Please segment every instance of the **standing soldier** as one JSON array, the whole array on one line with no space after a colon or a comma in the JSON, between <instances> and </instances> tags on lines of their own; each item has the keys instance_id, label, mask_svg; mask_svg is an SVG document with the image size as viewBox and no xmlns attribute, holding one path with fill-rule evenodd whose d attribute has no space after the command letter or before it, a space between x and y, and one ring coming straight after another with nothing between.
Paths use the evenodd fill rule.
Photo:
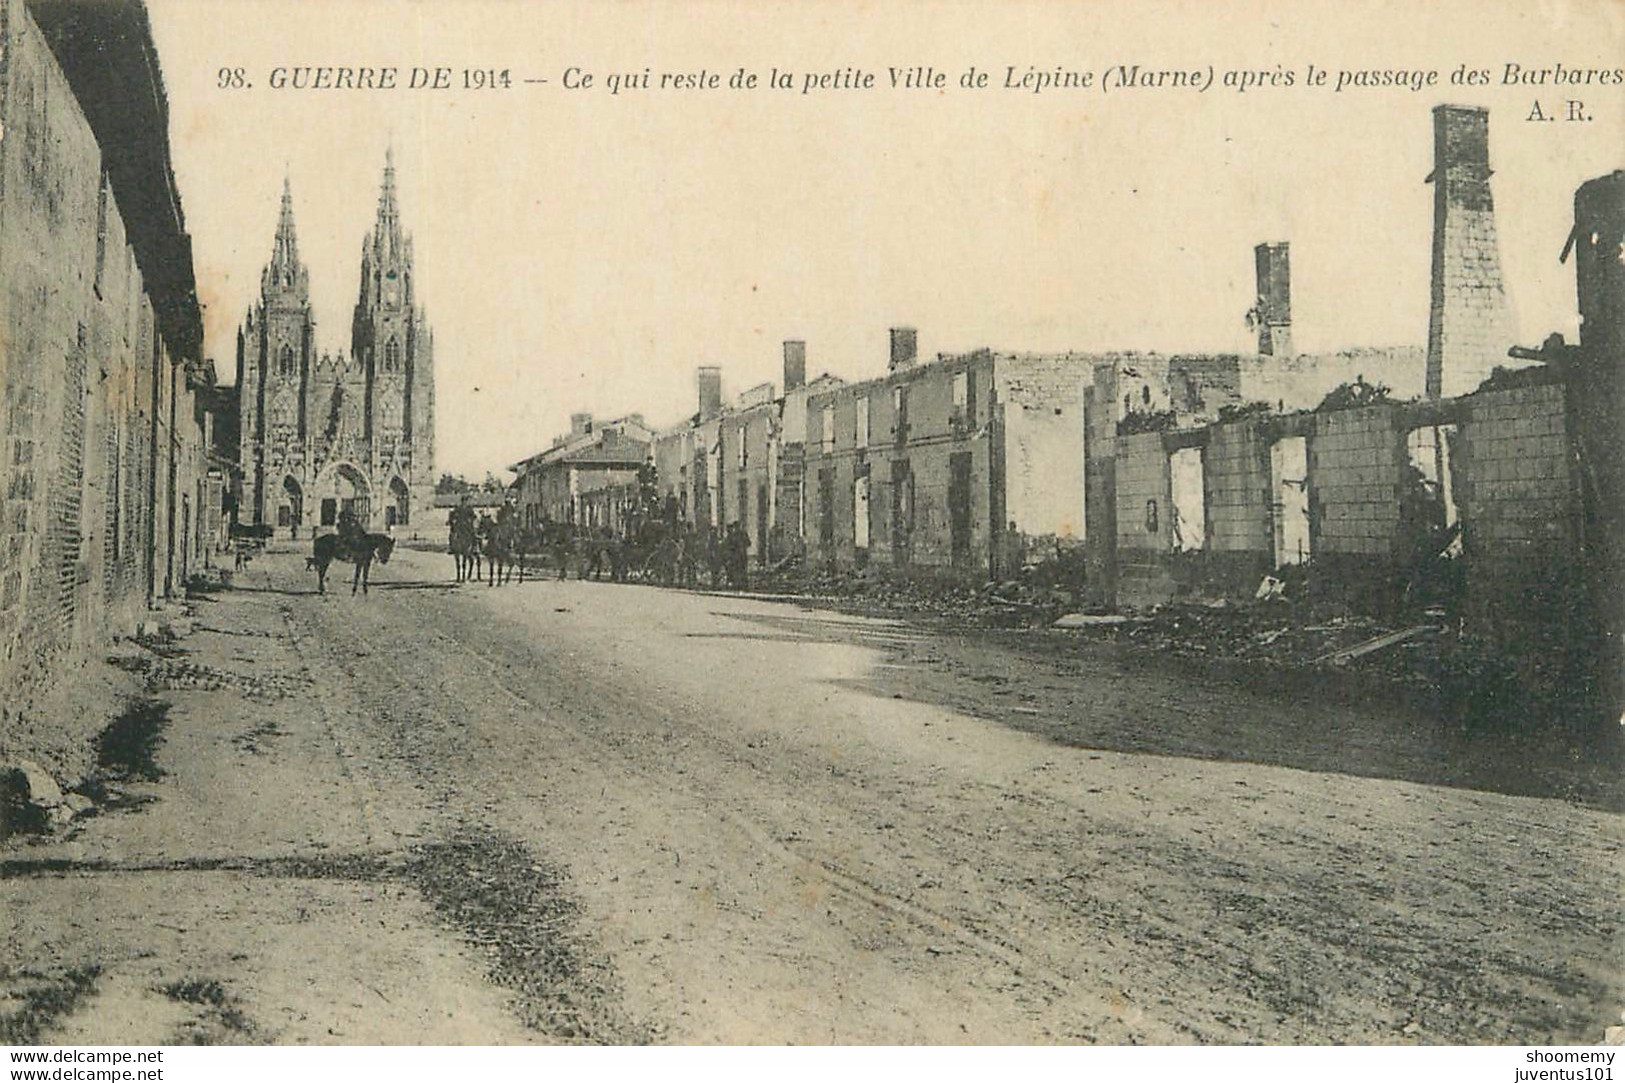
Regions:
<instances>
[{"instance_id":1,"label":"standing soldier","mask_svg":"<svg viewBox=\"0 0 1625 1083\"><path fill-rule=\"evenodd\" d=\"M339 514L336 525L340 550L347 553L355 553L365 538L365 532L353 510L345 507Z\"/></svg>"},{"instance_id":2,"label":"standing soldier","mask_svg":"<svg viewBox=\"0 0 1625 1083\"><path fill-rule=\"evenodd\" d=\"M725 543L725 557L727 576L730 586L744 589L747 585L749 540L742 524L735 522L728 525Z\"/></svg>"}]
</instances>

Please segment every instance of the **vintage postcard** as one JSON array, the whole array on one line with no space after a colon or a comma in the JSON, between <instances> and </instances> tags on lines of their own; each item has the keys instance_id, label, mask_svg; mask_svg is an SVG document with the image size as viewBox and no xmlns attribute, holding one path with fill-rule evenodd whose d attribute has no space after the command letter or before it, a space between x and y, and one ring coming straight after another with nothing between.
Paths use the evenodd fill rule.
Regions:
<instances>
[{"instance_id":1,"label":"vintage postcard","mask_svg":"<svg viewBox=\"0 0 1625 1083\"><path fill-rule=\"evenodd\" d=\"M1625 7L1601 0L1486 3L1092 2L519 3L490 0L0 0L0 1041L20 1051L199 1045L1510 1046L1489 1069L1607 1079L1622 1020L1625 654Z\"/></svg>"}]
</instances>

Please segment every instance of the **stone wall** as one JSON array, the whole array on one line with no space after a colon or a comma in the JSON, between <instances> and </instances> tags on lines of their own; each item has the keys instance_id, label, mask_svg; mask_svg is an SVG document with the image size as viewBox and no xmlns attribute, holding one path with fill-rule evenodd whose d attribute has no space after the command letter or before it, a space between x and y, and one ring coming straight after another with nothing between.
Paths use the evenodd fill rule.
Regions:
<instances>
[{"instance_id":1,"label":"stone wall","mask_svg":"<svg viewBox=\"0 0 1625 1083\"><path fill-rule=\"evenodd\" d=\"M1263 575L1272 569L1274 545L1269 442L1261 424L1255 418L1210 426L1204 456L1208 531L1205 574L1208 583L1229 597L1254 592Z\"/></svg>"},{"instance_id":2,"label":"stone wall","mask_svg":"<svg viewBox=\"0 0 1625 1083\"><path fill-rule=\"evenodd\" d=\"M1131 608L1164 602L1174 597L1174 587L1170 509L1172 500L1168 455L1160 431L1119 436L1116 441L1115 495L1117 535L1117 604Z\"/></svg>"},{"instance_id":3,"label":"stone wall","mask_svg":"<svg viewBox=\"0 0 1625 1083\"><path fill-rule=\"evenodd\" d=\"M1028 539L1052 539L1061 546L1082 543L1086 530L1084 511L1084 393L1092 377L1093 358L1076 354L995 354L998 395L1003 411L1007 518Z\"/></svg>"},{"instance_id":4,"label":"stone wall","mask_svg":"<svg viewBox=\"0 0 1625 1083\"><path fill-rule=\"evenodd\" d=\"M1580 527L1580 479L1575 476L1564 389L1551 371L1520 388L1484 391L1437 403L1385 403L1342 411L1255 416L1205 427L1117 436L1107 463L1095 461L1107 444L1091 441L1090 479L1110 477L1113 493L1115 588L1104 600L1128 608L1181 600L1246 600L1274 565L1274 495L1271 490L1270 447L1285 435L1307 437L1311 572L1317 595L1378 616L1395 614L1417 569L1417 523L1405 521L1405 493L1411 471L1406 435L1415 428L1455 426L1450 473L1461 529L1462 614L1468 630L1516 656L1526 655L1553 680L1584 662L1576 655L1584 579ZM1170 452L1189 446L1202 447L1206 534L1201 551L1176 553L1169 530Z\"/></svg>"},{"instance_id":5,"label":"stone wall","mask_svg":"<svg viewBox=\"0 0 1625 1083\"><path fill-rule=\"evenodd\" d=\"M183 590L187 577L202 563L201 512L205 458L188 371L158 333L154 310L94 133L46 40L22 0L0 0L0 281L0 687L5 691L0 726L0 756L43 755L69 742L69 728L96 724L94 714L62 705L90 661L110 636L133 631L150 601Z\"/></svg>"},{"instance_id":6,"label":"stone wall","mask_svg":"<svg viewBox=\"0 0 1625 1083\"><path fill-rule=\"evenodd\" d=\"M1572 475L1562 386L1550 384L1468 396L1466 421L1461 425L1456 464L1457 496L1463 524L1463 548L1470 572L1466 585L1465 612L1469 629L1534 663L1564 668L1570 623L1583 617L1579 596L1585 578L1578 556L1576 479Z\"/></svg>"}]
</instances>

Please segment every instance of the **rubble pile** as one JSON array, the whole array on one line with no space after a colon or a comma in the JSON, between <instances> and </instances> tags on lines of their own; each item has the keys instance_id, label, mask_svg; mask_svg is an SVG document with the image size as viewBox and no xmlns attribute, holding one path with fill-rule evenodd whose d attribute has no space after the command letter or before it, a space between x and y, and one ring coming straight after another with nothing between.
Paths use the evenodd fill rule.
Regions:
<instances>
[{"instance_id":1,"label":"rubble pile","mask_svg":"<svg viewBox=\"0 0 1625 1083\"><path fill-rule=\"evenodd\" d=\"M227 671L185 660L182 652L166 645L163 640L143 640L142 645L155 653L129 653L109 658L113 664L142 677L146 692L171 691L235 691L247 699L262 703L276 702L308 688L312 681L304 671L289 672L270 667L259 668L249 673Z\"/></svg>"},{"instance_id":2,"label":"rubble pile","mask_svg":"<svg viewBox=\"0 0 1625 1083\"><path fill-rule=\"evenodd\" d=\"M1267 578L1256 600L1240 604L1193 603L1161 605L1143 612L1111 612L1082 608L1083 592L1041 567L1031 568L1018 580L970 586L942 580L892 578L879 571L823 571L812 575L763 573L752 579L752 592L786 595L859 615L938 619L963 627L991 629L1055 629L1054 634L1187 658L1225 660L1280 669L1302 668L1358 674L1384 684L1440 692L1450 698L1500 695L1513 679L1505 661L1461 633L1459 622L1446 606L1415 607L1384 621L1320 600L1301 570L1288 569L1281 579Z\"/></svg>"},{"instance_id":3,"label":"rubble pile","mask_svg":"<svg viewBox=\"0 0 1625 1083\"><path fill-rule=\"evenodd\" d=\"M1074 591L1046 584L1031 576L1018 581L971 586L946 580L896 579L873 573L826 571L811 576L779 579L765 575L752 583L753 589L769 593L786 593L862 615L937 617L976 627L1001 628L1043 627L1078 606L1079 598Z\"/></svg>"}]
</instances>

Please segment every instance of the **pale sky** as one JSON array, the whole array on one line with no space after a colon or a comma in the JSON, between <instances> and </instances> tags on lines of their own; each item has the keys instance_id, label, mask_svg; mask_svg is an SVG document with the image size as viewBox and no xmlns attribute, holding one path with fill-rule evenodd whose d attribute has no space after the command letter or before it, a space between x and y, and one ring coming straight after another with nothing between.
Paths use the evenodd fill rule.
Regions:
<instances>
[{"instance_id":1,"label":"pale sky","mask_svg":"<svg viewBox=\"0 0 1625 1083\"><path fill-rule=\"evenodd\" d=\"M394 144L403 221L415 239L418 293L436 334L438 469L480 476L543 448L577 410L671 422L694 409L694 367L720 364L728 395L779 377L782 339L806 339L809 369L859 380L884 372L889 326L917 326L922 355L965 350L1250 350L1254 243L1291 241L1295 345L1303 350L1426 342L1431 215L1431 107L1444 101L1488 106L1503 268L1523 341L1575 328L1573 269L1558 264L1578 183L1625 165L1625 87L1501 86L1506 66L1617 69L1625 52L1625 6L1607 3L1316 4L1074 4L809 2L791 5L148 0L170 102L175 169L194 246L209 354L231 380L235 332L271 250L284 172L291 178L301 253L309 268L320 350L348 349L362 238L372 223L386 145ZM449 66L457 90L271 90L271 68L319 65ZM1122 63L1160 69L1293 71L1293 89L1100 90L1100 74ZM764 81L773 66L795 73L793 90L605 90L610 74L752 70ZM1328 70L1439 68L1436 88L1306 89L1306 65ZM1095 87L1032 93L1001 88L1006 67L1095 72ZM887 68L925 65L947 74L946 90L888 90ZM874 72L875 89L800 93L806 73ZM1556 112L1568 97L1583 100L1591 122L1526 122L1533 101ZM510 70L512 90L460 90L463 68ZM1450 85L1459 65L1490 70L1490 87ZM560 79L574 65L594 74L591 90L565 91ZM962 91L958 79L971 64L990 73L988 90ZM252 87L219 89L220 69L238 67Z\"/></svg>"}]
</instances>

